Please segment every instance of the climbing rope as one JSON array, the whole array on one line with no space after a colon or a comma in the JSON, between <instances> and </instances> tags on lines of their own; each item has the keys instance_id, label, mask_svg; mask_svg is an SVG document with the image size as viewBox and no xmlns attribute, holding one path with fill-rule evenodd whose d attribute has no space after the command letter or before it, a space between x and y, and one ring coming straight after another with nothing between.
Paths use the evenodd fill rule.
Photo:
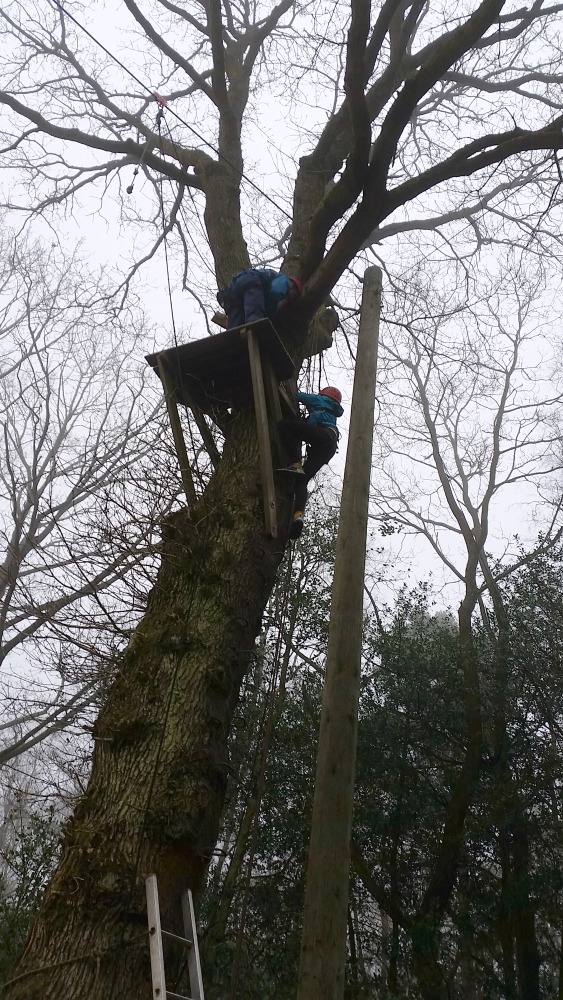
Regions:
<instances>
[{"instance_id":1,"label":"climbing rope","mask_svg":"<svg viewBox=\"0 0 563 1000\"><path fill-rule=\"evenodd\" d=\"M164 203L164 180L162 172L159 173L159 197L164 249L166 276L173 334L175 346L179 349L173 302L167 239L169 228L166 223ZM161 125L166 105L166 101L158 95L153 95L159 106L155 122L159 137L159 146L161 155L164 159L164 152L162 142L162 132ZM173 224L170 219L170 226Z\"/></svg>"},{"instance_id":2,"label":"climbing rope","mask_svg":"<svg viewBox=\"0 0 563 1000\"><path fill-rule=\"evenodd\" d=\"M178 340L177 328L174 309L168 245L168 235L173 227L172 217L167 224L164 200L164 177L161 171L159 177L159 202L162 231L162 240L164 248L165 267L172 328L176 358L176 374L181 388L182 386L182 370L180 362L180 346ZM165 159L162 137L162 123L165 119L165 111L168 107L167 102L162 96L155 92L153 96L158 105L158 110L155 123L159 138L159 148L161 157ZM202 475L197 460L198 449L194 437L192 423L188 418L187 423L193 460L192 465L197 473L198 479L201 487Z\"/></svg>"}]
</instances>

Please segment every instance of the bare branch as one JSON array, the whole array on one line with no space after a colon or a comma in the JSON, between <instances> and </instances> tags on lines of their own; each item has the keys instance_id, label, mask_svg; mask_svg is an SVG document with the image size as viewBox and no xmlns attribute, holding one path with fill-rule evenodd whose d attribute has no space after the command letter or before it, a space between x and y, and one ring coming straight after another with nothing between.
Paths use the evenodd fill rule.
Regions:
<instances>
[{"instance_id":1,"label":"bare branch","mask_svg":"<svg viewBox=\"0 0 563 1000\"><path fill-rule=\"evenodd\" d=\"M152 24L141 12L134 0L123 0L128 9L143 29L146 35L175 65L180 66L189 77L209 99L214 104L218 104L212 88L208 85L204 77L195 70L193 66L163 38L155 29Z\"/></svg>"}]
</instances>

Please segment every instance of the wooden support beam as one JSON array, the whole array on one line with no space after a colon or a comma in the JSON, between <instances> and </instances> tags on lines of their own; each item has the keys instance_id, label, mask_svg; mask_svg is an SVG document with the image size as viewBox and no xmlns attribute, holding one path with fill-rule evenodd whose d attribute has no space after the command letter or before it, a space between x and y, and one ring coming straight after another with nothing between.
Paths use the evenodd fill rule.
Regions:
<instances>
[{"instance_id":1,"label":"wooden support beam","mask_svg":"<svg viewBox=\"0 0 563 1000\"><path fill-rule=\"evenodd\" d=\"M264 509L266 529L273 538L277 537L277 525L276 502L274 485L269 423L261 355L256 335L252 329L247 327L245 333L247 341L255 407L260 458Z\"/></svg>"},{"instance_id":2,"label":"wooden support beam","mask_svg":"<svg viewBox=\"0 0 563 1000\"><path fill-rule=\"evenodd\" d=\"M271 419L270 436L270 441L274 441L281 465L286 465L286 457L280 441L277 426L278 421L283 417L280 395L280 387L269 359L262 354L262 363L267 403Z\"/></svg>"},{"instance_id":3,"label":"wooden support beam","mask_svg":"<svg viewBox=\"0 0 563 1000\"><path fill-rule=\"evenodd\" d=\"M284 402L290 411L292 411L293 415L297 417L299 416L299 409L293 395L290 394L285 384L278 384L278 392L280 397Z\"/></svg>"},{"instance_id":4,"label":"wooden support beam","mask_svg":"<svg viewBox=\"0 0 563 1000\"><path fill-rule=\"evenodd\" d=\"M163 385L167 409L180 469L183 484L188 506L195 504L197 497L177 406L174 384L164 362L159 355L158 360L158 370Z\"/></svg>"},{"instance_id":5,"label":"wooden support beam","mask_svg":"<svg viewBox=\"0 0 563 1000\"><path fill-rule=\"evenodd\" d=\"M267 357L262 356L262 365L267 399L272 417L276 423L282 418L282 411L280 397L280 387L273 370L271 363Z\"/></svg>"},{"instance_id":6,"label":"wooden support beam","mask_svg":"<svg viewBox=\"0 0 563 1000\"><path fill-rule=\"evenodd\" d=\"M182 401L186 404L192 412L204 444L214 468L218 467L221 457L211 431L204 416L203 412L182 380L181 389Z\"/></svg>"}]
</instances>

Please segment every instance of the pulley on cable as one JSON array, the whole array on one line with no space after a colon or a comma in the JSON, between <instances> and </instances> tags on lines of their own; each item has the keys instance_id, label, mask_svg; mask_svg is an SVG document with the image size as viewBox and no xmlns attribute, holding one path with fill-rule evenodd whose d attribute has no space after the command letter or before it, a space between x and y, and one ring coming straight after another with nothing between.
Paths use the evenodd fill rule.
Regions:
<instances>
[{"instance_id":1,"label":"pulley on cable","mask_svg":"<svg viewBox=\"0 0 563 1000\"><path fill-rule=\"evenodd\" d=\"M159 106L156 118L155 124L160 134L161 121L164 114L164 109L168 106L168 102L160 95L158 93L154 92L152 96ZM149 146L148 141L145 145L138 164L135 167L133 174L133 178L130 184L126 189L127 194L129 195L133 193L135 181L138 174L143 165Z\"/></svg>"}]
</instances>

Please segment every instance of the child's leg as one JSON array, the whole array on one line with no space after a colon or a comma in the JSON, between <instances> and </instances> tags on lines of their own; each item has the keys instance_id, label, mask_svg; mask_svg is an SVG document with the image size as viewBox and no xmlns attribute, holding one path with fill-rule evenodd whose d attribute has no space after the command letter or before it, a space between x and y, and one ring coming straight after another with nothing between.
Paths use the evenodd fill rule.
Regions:
<instances>
[{"instance_id":1,"label":"child's leg","mask_svg":"<svg viewBox=\"0 0 563 1000\"><path fill-rule=\"evenodd\" d=\"M307 424L303 437L307 444L307 456L303 466L304 476L298 478L295 488L295 517L302 517L306 506L308 493L307 488L309 482L324 465L328 463L335 453L337 445L337 438L335 434L321 425L313 425Z\"/></svg>"},{"instance_id":2,"label":"child's leg","mask_svg":"<svg viewBox=\"0 0 563 1000\"><path fill-rule=\"evenodd\" d=\"M338 440L336 432L323 425L312 425L308 424L302 439L307 442L307 455L303 467L306 482L313 478L320 469L331 460L336 451Z\"/></svg>"},{"instance_id":3,"label":"child's leg","mask_svg":"<svg viewBox=\"0 0 563 1000\"><path fill-rule=\"evenodd\" d=\"M242 300L228 298L227 303L228 301L227 314L227 329L232 329L232 328L244 325L245 320L244 309Z\"/></svg>"},{"instance_id":4,"label":"child's leg","mask_svg":"<svg viewBox=\"0 0 563 1000\"><path fill-rule=\"evenodd\" d=\"M302 457L302 449L303 431L306 426L305 421L297 418L283 418L277 425L279 436L285 452L285 456L288 464L293 464L301 461Z\"/></svg>"},{"instance_id":5,"label":"child's leg","mask_svg":"<svg viewBox=\"0 0 563 1000\"><path fill-rule=\"evenodd\" d=\"M259 278L251 273L244 273L236 279L237 292L241 297L244 307L244 318L243 322L251 322L265 318L266 314L264 291L262 284Z\"/></svg>"},{"instance_id":6,"label":"child's leg","mask_svg":"<svg viewBox=\"0 0 563 1000\"><path fill-rule=\"evenodd\" d=\"M226 313L227 317L227 330L244 324L244 307L242 294L238 286L238 279L233 279L229 287L217 296Z\"/></svg>"},{"instance_id":7,"label":"child's leg","mask_svg":"<svg viewBox=\"0 0 563 1000\"><path fill-rule=\"evenodd\" d=\"M307 490L308 479L306 475L304 476L295 476L296 483L295 488L295 497L294 516L302 516L306 506L308 493Z\"/></svg>"}]
</instances>

